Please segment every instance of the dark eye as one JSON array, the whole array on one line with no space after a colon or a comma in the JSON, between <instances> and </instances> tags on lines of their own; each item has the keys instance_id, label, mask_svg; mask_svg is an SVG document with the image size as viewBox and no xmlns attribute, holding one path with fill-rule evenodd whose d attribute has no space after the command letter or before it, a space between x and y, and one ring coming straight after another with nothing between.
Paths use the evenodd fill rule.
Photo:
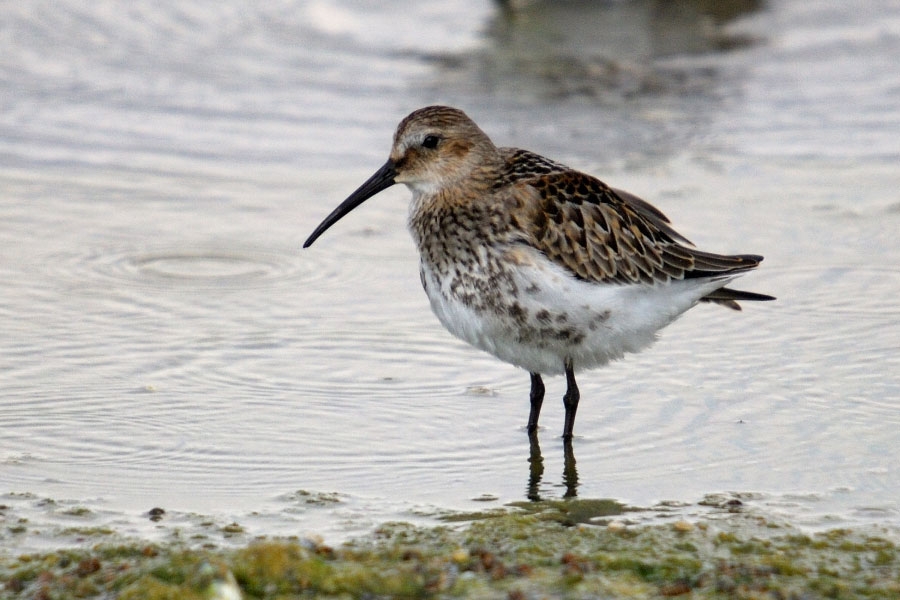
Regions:
<instances>
[{"instance_id":1,"label":"dark eye","mask_svg":"<svg viewBox=\"0 0 900 600\"><path fill-rule=\"evenodd\" d=\"M440 141L440 137L436 135L427 135L423 140L421 145L425 148L432 149L436 148Z\"/></svg>"}]
</instances>

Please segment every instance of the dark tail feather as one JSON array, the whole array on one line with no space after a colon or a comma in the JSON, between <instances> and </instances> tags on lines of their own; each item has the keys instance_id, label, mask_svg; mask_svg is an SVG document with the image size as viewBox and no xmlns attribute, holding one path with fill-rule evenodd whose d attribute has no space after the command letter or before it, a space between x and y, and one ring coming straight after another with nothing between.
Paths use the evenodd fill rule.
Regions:
<instances>
[{"instance_id":1,"label":"dark tail feather","mask_svg":"<svg viewBox=\"0 0 900 600\"><path fill-rule=\"evenodd\" d=\"M741 308L737 301L767 301L776 300L773 296L723 287L700 299L701 302L709 302L719 304L728 308L740 311Z\"/></svg>"},{"instance_id":2,"label":"dark tail feather","mask_svg":"<svg viewBox=\"0 0 900 600\"><path fill-rule=\"evenodd\" d=\"M763 259L763 256L749 254L735 255L720 255L692 249L686 249L693 259L693 266L683 274L686 279L695 278L712 278L724 275L732 275L755 269Z\"/></svg>"}]
</instances>

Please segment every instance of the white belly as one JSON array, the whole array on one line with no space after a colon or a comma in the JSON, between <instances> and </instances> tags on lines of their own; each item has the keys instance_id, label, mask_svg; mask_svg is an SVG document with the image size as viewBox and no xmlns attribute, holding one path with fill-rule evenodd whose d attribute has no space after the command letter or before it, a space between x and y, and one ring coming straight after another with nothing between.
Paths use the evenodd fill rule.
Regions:
<instances>
[{"instance_id":1,"label":"white belly","mask_svg":"<svg viewBox=\"0 0 900 600\"><path fill-rule=\"evenodd\" d=\"M468 287L465 275L442 276L425 264L421 265L422 281L434 312L443 325L455 336L502 360L532 372L544 374L563 374L565 361L570 358L577 371L601 366L630 352L638 352L654 342L656 333L698 302L700 298L723 285L724 281L708 282L700 280L675 281L665 285L600 285L576 279L541 255L511 267L511 278L499 286L502 291L486 306L473 304L471 295L484 290L483 281Z\"/></svg>"}]
</instances>

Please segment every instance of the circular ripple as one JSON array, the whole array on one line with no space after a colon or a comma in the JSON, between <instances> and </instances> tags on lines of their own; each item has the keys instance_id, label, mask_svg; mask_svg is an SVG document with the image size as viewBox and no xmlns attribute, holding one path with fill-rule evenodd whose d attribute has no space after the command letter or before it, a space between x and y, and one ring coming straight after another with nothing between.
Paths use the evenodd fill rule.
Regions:
<instances>
[{"instance_id":1,"label":"circular ripple","mask_svg":"<svg viewBox=\"0 0 900 600\"><path fill-rule=\"evenodd\" d=\"M130 258L133 267L141 276L166 280L189 280L214 284L239 282L243 284L249 281L268 278L280 265L261 261L257 258L244 255L207 252L181 252L179 253L162 253Z\"/></svg>"},{"instance_id":2,"label":"circular ripple","mask_svg":"<svg viewBox=\"0 0 900 600\"><path fill-rule=\"evenodd\" d=\"M59 281L71 281L81 283L92 280L107 279L139 286L170 287L174 285L192 287L244 287L248 285L264 285L274 281L290 279L304 276L298 262L290 253L256 248L229 248L185 246L150 249L108 247L92 248L80 253L48 256L48 267Z\"/></svg>"},{"instance_id":3,"label":"circular ripple","mask_svg":"<svg viewBox=\"0 0 900 600\"><path fill-rule=\"evenodd\" d=\"M177 286L195 288L242 288L265 285L281 280L294 279L300 271L292 256L253 248L233 249L187 247L155 250L114 252L96 255L88 263L97 273L129 281L135 284L157 287Z\"/></svg>"},{"instance_id":4,"label":"circular ripple","mask_svg":"<svg viewBox=\"0 0 900 600\"><path fill-rule=\"evenodd\" d=\"M92 281L109 280L131 287L202 289L242 289L295 283L300 280L308 290L324 291L329 288L351 284L364 288L386 276L401 276L407 271L407 265L386 267L368 257L345 256L339 253L304 252L296 247L274 248L186 244L144 248L117 247L113 246L88 248L81 252L51 255L38 267L49 270L56 281L83 285ZM409 256L409 272L414 273L414 257Z\"/></svg>"}]
</instances>

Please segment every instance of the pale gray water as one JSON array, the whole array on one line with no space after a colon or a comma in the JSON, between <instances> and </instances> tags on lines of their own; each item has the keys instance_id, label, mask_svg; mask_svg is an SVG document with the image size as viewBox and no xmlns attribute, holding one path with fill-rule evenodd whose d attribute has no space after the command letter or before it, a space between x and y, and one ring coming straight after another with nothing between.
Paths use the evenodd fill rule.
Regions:
<instances>
[{"instance_id":1,"label":"pale gray water","mask_svg":"<svg viewBox=\"0 0 900 600\"><path fill-rule=\"evenodd\" d=\"M764 253L767 262L741 286L780 297L777 303L747 305L743 314L700 306L666 331L652 350L579 378L582 397L574 444L580 497L609 497L645 507L660 501L696 502L711 492L751 493L750 502L813 527L871 521L900 526L900 234L900 4L780 1L740 15L700 16L701 2L547 3L505 19L491 2L432 3L322 0L312 2L165 4L125 9L113 2L7 4L0 11L0 489L0 502L39 522L42 497L88 507L129 531L153 505L248 523L251 533L343 533L437 509L478 509L524 498L528 489L527 374L469 348L442 330L419 287L414 249L405 230L407 191L395 188L364 205L304 252L299 246L319 220L385 160L396 121L418 106L440 101L465 108L499 144L525 146L589 171L658 205L705 250ZM549 379L541 433L545 470L537 491L545 497L563 496L562 380ZM289 494L299 489L342 494L343 503L316 510L300 509ZM22 548L27 543L4 532L3 545Z\"/></svg>"}]
</instances>

